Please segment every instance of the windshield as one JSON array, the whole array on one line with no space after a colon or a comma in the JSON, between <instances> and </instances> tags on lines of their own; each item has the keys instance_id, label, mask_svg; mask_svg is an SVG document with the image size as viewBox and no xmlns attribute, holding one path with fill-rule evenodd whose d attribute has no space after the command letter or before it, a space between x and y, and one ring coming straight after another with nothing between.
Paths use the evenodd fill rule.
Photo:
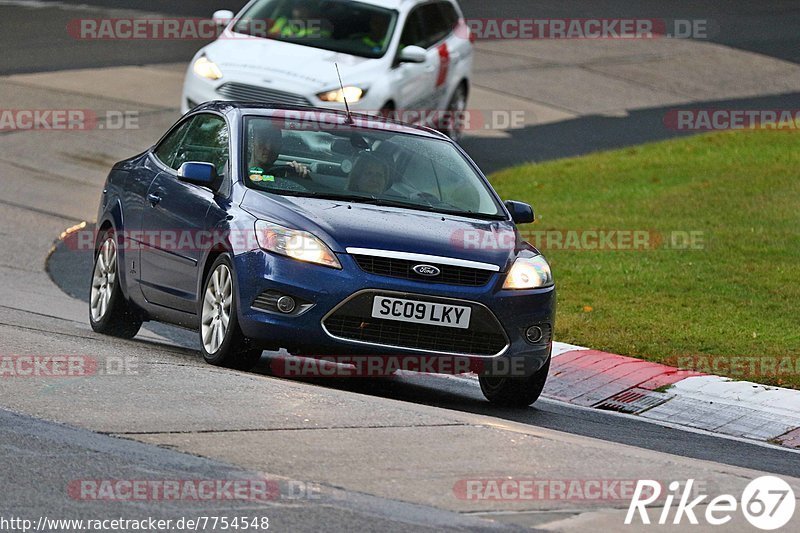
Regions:
<instances>
[{"instance_id":1,"label":"windshield","mask_svg":"<svg viewBox=\"0 0 800 533\"><path fill-rule=\"evenodd\" d=\"M236 22L232 30L238 33L279 40L369 58L381 58L386 52L396 23L397 13L391 10L348 0L262 0L254 3Z\"/></svg>"},{"instance_id":2,"label":"windshield","mask_svg":"<svg viewBox=\"0 0 800 533\"><path fill-rule=\"evenodd\" d=\"M246 185L254 189L284 195L329 198L484 218L505 218L504 212L486 184L457 149L448 141L393 131L360 128L356 126L314 122L289 118L251 117L245 119L246 140L243 144L244 177Z\"/></svg>"}]
</instances>

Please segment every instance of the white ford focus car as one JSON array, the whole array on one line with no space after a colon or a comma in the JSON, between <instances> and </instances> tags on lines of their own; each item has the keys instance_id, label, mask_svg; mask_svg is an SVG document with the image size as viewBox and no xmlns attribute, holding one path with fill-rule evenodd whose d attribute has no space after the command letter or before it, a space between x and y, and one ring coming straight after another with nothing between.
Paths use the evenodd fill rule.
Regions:
<instances>
[{"instance_id":1,"label":"white ford focus car","mask_svg":"<svg viewBox=\"0 0 800 533\"><path fill-rule=\"evenodd\" d=\"M458 4L453 0L252 0L237 16L228 10L214 13L216 22L227 25L217 40L198 51L187 70L181 105L183 113L205 101L224 100L288 104L343 109L345 96L353 111L394 115L405 121L418 122L440 129L457 140L461 134L461 120L453 120L466 108L472 65L472 44ZM334 63L339 65L344 87L340 87Z\"/></svg>"}]
</instances>

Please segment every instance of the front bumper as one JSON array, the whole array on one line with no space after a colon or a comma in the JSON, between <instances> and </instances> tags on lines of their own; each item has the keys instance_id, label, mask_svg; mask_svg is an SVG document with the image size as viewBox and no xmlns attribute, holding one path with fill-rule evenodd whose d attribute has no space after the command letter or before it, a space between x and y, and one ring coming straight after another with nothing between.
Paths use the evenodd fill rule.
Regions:
<instances>
[{"instance_id":1,"label":"front bumper","mask_svg":"<svg viewBox=\"0 0 800 533\"><path fill-rule=\"evenodd\" d=\"M394 278L368 273L361 269L351 255L337 254L343 268L339 270L306 263L260 251L250 251L235 256L235 267L238 283L239 323L244 334L267 349L285 348L293 354L310 356L337 355L381 355L462 356L480 362L487 373L492 368L502 368L529 375L541 368L550 356L552 345L552 334L536 345L525 339L525 331L532 325L548 325L551 332L555 316L555 287L521 291L502 290L504 273L494 273L486 285L477 287L452 285ZM456 300L456 304L485 309L482 320L490 320L492 315L507 341L504 349L488 354L463 353L444 350L400 347L393 344L363 342L342 338L327 329L325 319L348 300L365 291L380 293L402 294L406 298L428 301L441 299ZM267 291L291 296L302 304L291 314L265 310L263 305L253 303Z\"/></svg>"}]
</instances>

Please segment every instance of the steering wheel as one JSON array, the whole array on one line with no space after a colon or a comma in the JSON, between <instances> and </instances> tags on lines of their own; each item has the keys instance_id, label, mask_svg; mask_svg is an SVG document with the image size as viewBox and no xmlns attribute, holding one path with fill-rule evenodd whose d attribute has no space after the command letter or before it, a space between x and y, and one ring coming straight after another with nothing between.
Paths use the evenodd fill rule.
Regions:
<instances>
[{"instance_id":1,"label":"steering wheel","mask_svg":"<svg viewBox=\"0 0 800 533\"><path fill-rule=\"evenodd\" d=\"M296 174L297 174L295 170L287 164L277 164L270 167L265 172L265 174L283 178L293 177L297 177Z\"/></svg>"}]
</instances>

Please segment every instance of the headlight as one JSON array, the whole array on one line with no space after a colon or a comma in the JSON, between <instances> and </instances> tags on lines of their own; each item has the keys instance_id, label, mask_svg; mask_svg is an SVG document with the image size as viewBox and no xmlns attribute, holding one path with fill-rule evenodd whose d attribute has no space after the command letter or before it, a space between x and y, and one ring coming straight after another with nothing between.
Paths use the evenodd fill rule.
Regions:
<instances>
[{"instance_id":1,"label":"headlight","mask_svg":"<svg viewBox=\"0 0 800 533\"><path fill-rule=\"evenodd\" d=\"M550 266L542 255L532 257L521 257L516 259L506 278L503 289L529 289L545 287L549 286L553 284L553 278Z\"/></svg>"},{"instance_id":2,"label":"headlight","mask_svg":"<svg viewBox=\"0 0 800 533\"><path fill-rule=\"evenodd\" d=\"M348 86L343 89L339 89L318 94L318 98L323 101L328 102L334 102L343 103L346 97L348 103L354 103L359 101L364 95L365 91L360 88L353 86Z\"/></svg>"},{"instance_id":3,"label":"headlight","mask_svg":"<svg viewBox=\"0 0 800 533\"><path fill-rule=\"evenodd\" d=\"M194 62L193 69L194 73L203 78L214 80L220 79L223 76L221 71L217 65L205 56L201 56Z\"/></svg>"},{"instance_id":4,"label":"headlight","mask_svg":"<svg viewBox=\"0 0 800 533\"><path fill-rule=\"evenodd\" d=\"M337 258L326 244L310 233L303 231L291 229L259 219L255 224L256 238L260 247L265 250L306 262L313 263L340 269L342 268Z\"/></svg>"}]
</instances>

